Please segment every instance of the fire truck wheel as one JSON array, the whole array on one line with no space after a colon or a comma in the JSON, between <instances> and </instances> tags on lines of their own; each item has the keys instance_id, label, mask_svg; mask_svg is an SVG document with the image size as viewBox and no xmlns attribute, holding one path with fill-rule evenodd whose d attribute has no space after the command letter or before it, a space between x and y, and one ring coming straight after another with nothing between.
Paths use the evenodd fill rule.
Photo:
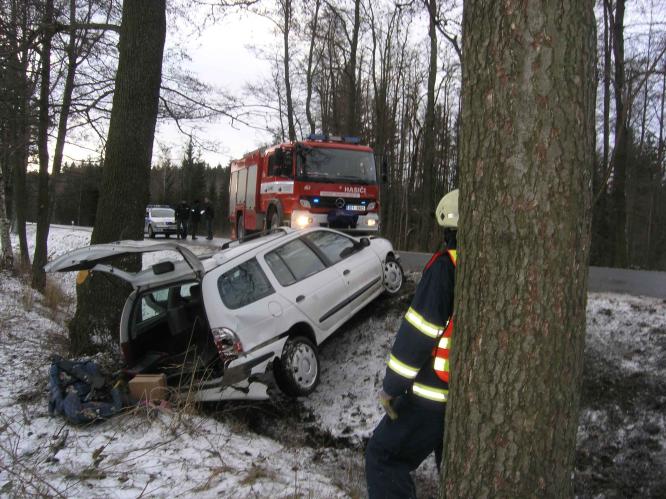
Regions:
<instances>
[{"instance_id":1,"label":"fire truck wheel","mask_svg":"<svg viewBox=\"0 0 666 499\"><path fill-rule=\"evenodd\" d=\"M239 215L237 219L236 236L238 241L243 241L245 237L245 232L244 219L243 215Z\"/></svg>"},{"instance_id":2,"label":"fire truck wheel","mask_svg":"<svg viewBox=\"0 0 666 499\"><path fill-rule=\"evenodd\" d=\"M384 286L385 292L389 295L394 295L398 293L402 286L404 278L404 272L399 262L394 257L388 256L384 266Z\"/></svg>"},{"instance_id":3,"label":"fire truck wheel","mask_svg":"<svg viewBox=\"0 0 666 499\"><path fill-rule=\"evenodd\" d=\"M272 208L269 217L269 229L272 229L276 228L280 226L280 221L278 215L278 214L275 208Z\"/></svg>"},{"instance_id":4,"label":"fire truck wheel","mask_svg":"<svg viewBox=\"0 0 666 499\"><path fill-rule=\"evenodd\" d=\"M281 358L274 360L274 371L277 385L286 395L294 397L309 395L315 389L319 381L320 368L318 352L316 347L309 339L302 336L296 336L291 338L285 343Z\"/></svg>"}]
</instances>

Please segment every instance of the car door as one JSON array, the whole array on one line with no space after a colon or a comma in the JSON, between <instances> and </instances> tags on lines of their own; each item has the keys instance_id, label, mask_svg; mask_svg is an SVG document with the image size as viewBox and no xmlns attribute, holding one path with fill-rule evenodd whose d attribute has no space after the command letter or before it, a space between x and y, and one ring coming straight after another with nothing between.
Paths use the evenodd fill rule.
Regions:
<instances>
[{"instance_id":1,"label":"car door","mask_svg":"<svg viewBox=\"0 0 666 499\"><path fill-rule=\"evenodd\" d=\"M352 313L365 303L368 296L376 292L382 285L382 264L376 253L356 240L344 234L328 230L317 230L307 233L302 237L323 254L330 264L338 273L346 284L348 297L345 306L347 313Z\"/></svg>"},{"instance_id":2,"label":"car door","mask_svg":"<svg viewBox=\"0 0 666 499\"><path fill-rule=\"evenodd\" d=\"M347 301L347 287L338 271L328 266L315 251L299 238L290 241L273 250L264 253L264 260L280 287L281 294L304 314L318 330L318 341L324 340L332 326L339 322L343 312L339 305Z\"/></svg>"}]
</instances>

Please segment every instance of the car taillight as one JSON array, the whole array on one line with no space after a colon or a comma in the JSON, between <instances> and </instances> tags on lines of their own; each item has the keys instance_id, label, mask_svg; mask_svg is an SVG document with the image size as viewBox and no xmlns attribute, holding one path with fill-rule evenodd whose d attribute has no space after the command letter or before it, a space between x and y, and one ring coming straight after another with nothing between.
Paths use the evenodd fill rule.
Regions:
<instances>
[{"instance_id":1,"label":"car taillight","mask_svg":"<svg viewBox=\"0 0 666 499\"><path fill-rule=\"evenodd\" d=\"M221 328L215 328L211 330L216 348L222 361L226 363L237 358L239 353L243 352L243 348L241 343L236 334L228 328L223 327Z\"/></svg>"}]
</instances>

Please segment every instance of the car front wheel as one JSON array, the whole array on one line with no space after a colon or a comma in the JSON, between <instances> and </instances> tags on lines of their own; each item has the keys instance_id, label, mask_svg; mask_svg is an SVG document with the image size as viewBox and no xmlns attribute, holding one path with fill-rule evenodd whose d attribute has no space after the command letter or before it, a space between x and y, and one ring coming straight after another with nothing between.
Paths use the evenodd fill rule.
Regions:
<instances>
[{"instance_id":1,"label":"car front wheel","mask_svg":"<svg viewBox=\"0 0 666 499\"><path fill-rule=\"evenodd\" d=\"M148 228L148 234L151 239L154 239L155 237L155 233L152 227L152 226L149 225Z\"/></svg>"},{"instance_id":2,"label":"car front wheel","mask_svg":"<svg viewBox=\"0 0 666 499\"><path fill-rule=\"evenodd\" d=\"M386 293L390 295L394 295L398 293L402 286L404 278L404 272L399 262L393 257L389 256L385 262L383 271L384 275L384 288Z\"/></svg>"},{"instance_id":3,"label":"car front wheel","mask_svg":"<svg viewBox=\"0 0 666 499\"><path fill-rule=\"evenodd\" d=\"M319 381L320 367L319 358L316 346L308 339L302 336L298 336L289 339L286 343L283 350L281 358L276 361L275 366L275 370L276 380L280 389L287 395L295 397L308 395L315 389Z\"/></svg>"}]
</instances>

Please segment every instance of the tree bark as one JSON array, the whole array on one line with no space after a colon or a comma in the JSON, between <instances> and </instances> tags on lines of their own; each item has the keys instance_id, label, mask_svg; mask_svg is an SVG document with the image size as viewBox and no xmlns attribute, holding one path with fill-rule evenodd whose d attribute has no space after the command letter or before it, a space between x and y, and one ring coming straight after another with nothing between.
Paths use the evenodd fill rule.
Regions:
<instances>
[{"instance_id":1,"label":"tree bark","mask_svg":"<svg viewBox=\"0 0 666 499\"><path fill-rule=\"evenodd\" d=\"M47 249L49 206L48 192L49 176L48 130L49 126L49 106L51 59L51 44L53 33L52 29L54 12L53 0L46 0L45 4L44 25L42 36L40 70L39 120L38 125L38 145L39 167L37 227L35 238L35 247L32 265L32 279L31 284L33 288L39 291L44 291L46 281L43 267L47 261Z\"/></svg>"},{"instance_id":2,"label":"tree bark","mask_svg":"<svg viewBox=\"0 0 666 499\"><path fill-rule=\"evenodd\" d=\"M456 326L452 350L452 378L446 423L442 497L573 497L572 480L579 405L584 341L588 252L590 239L591 187L594 148L595 66L595 25L592 0L514 1L467 0L463 15L463 82L459 256L455 306Z\"/></svg>"},{"instance_id":3,"label":"tree bark","mask_svg":"<svg viewBox=\"0 0 666 499\"><path fill-rule=\"evenodd\" d=\"M320 5L322 0L315 0L315 5L311 28L310 45L308 51L308 60L306 74L306 100L305 109L310 133L314 134L316 130L314 117L313 117L311 109L312 92L313 84L313 59L316 40Z\"/></svg>"},{"instance_id":4,"label":"tree bark","mask_svg":"<svg viewBox=\"0 0 666 499\"><path fill-rule=\"evenodd\" d=\"M289 41L292 18L292 5L291 0L283 0L282 4L284 19L284 23L282 31L283 35L283 40L284 58L283 60L286 104L287 108L288 136L290 141L296 140L296 135L294 123L294 113L292 97L290 73L290 64Z\"/></svg>"},{"instance_id":5,"label":"tree bark","mask_svg":"<svg viewBox=\"0 0 666 499\"><path fill-rule=\"evenodd\" d=\"M95 225L91 239L92 244L104 243L124 239L142 239L145 207L149 197L149 178L160 85L163 52L166 28L165 0L124 0L119 47L119 61L100 192ZM70 325L71 348L76 353L87 351L94 334L106 339L117 330L123 304L130 290L110 278L94 274L77 287L77 311Z\"/></svg>"},{"instance_id":6,"label":"tree bark","mask_svg":"<svg viewBox=\"0 0 666 499\"><path fill-rule=\"evenodd\" d=\"M0 245L1 249L0 258L0 270L13 270L14 260L9 231L10 229L10 223L6 211L5 188L5 180L4 169L0 168Z\"/></svg>"},{"instance_id":7,"label":"tree bark","mask_svg":"<svg viewBox=\"0 0 666 499\"><path fill-rule=\"evenodd\" d=\"M423 171L421 197L421 214L420 218L421 232L419 240L425 241L427 246L431 235L433 224L433 219L431 215L434 211L434 194L433 189L435 165L435 86L437 74L437 34L435 25L437 10L437 0L426 0L429 17L429 32L430 46L427 87L426 112L424 125L422 155L422 163Z\"/></svg>"},{"instance_id":8,"label":"tree bark","mask_svg":"<svg viewBox=\"0 0 666 499\"><path fill-rule=\"evenodd\" d=\"M617 0L614 16L611 16L611 23L612 43L615 66L614 67L614 89L616 118L615 123L615 142L613 162L612 199L611 215L614 229L613 248L613 259L612 264L617 267L627 267L628 259L626 225L626 185L627 157L630 138L628 107L625 111L627 103L625 99L626 88L624 58L624 22L625 0Z\"/></svg>"}]
</instances>

